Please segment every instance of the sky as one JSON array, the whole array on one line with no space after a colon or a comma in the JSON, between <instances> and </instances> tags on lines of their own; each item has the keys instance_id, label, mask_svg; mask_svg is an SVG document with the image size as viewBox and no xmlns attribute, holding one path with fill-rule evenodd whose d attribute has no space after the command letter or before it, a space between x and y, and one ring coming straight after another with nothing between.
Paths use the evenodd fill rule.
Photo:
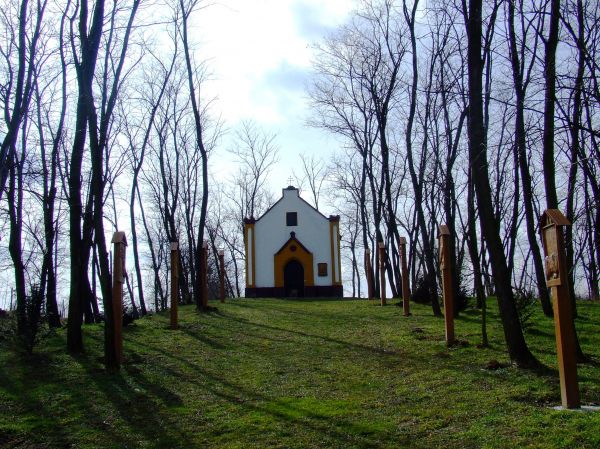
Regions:
<instances>
[{"instance_id":1,"label":"sky","mask_svg":"<svg viewBox=\"0 0 600 449\"><path fill-rule=\"evenodd\" d=\"M326 160L339 148L340 142L324 131L308 127L305 123L310 114L306 91L310 78L313 46L347 20L354 4L354 0L216 0L211 5L194 13L190 30L197 56L206 61L211 77L203 92L206 98L216 98L211 112L222 118L226 129L234 130L241 120L251 119L266 132L277 134L276 142L280 150L280 161L270 176L271 191L278 197L287 185L295 167L298 173L299 154L314 154ZM218 180L231 175L232 157L226 150L232 146L231 133L220 144L216 155L209 160L210 173ZM0 288L0 308L8 308L10 301L10 288ZM130 235L128 219L120 219L119 228ZM320 204L323 213L327 215L335 212ZM59 299L66 299L66 292L61 292ZM128 256L128 265L132 263L132 258Z\"/></svg>"},{"instance_id":2,"label":"sky","mask_svg":"<svg viewBox=\"0 0 600 449\"><path fill-rule=\"evenodd\" d=\"M253 119L265 132L278 134L276 141L280 150L280 162L270 176L273 193L277 195L280 189L288 185L288 179L299 162L299 153L313 154L326 159L339 147L339 141L324 131L308 127L305 120L311 115L306 92L310 79L313 46L346 21L355 3L349 0L218 0L218 2L195 13L192 31L199 53L206 61L212 75L205 94L216 97L214 112L221 115L226 127L231 130L242 120ZM219 177L231 167L225 152L221 151L222 157L211 160L212 173ZM221 146L222 151L232 146L226 137Z\"/></svg>"}]
</instances>

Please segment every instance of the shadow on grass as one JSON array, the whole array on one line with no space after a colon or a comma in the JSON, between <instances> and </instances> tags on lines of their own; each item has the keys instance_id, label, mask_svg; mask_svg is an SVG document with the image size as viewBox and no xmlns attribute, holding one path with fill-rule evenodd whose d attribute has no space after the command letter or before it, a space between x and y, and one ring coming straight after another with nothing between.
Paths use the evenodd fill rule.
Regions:
<instances>
[{"instance_id":1,"label":"shadow on grass","mask_svg":"<svg viewBox=\"0 0 600 449\"><path fill-rule=\"evenodd\" d=\"M425 357L421 358L412 356L407 353L400 351L388 350L383 348L363 345L333 338L290 329L273 326L244 319L240 319L230 315L220 314L225 318L245 324L273 331L290 333L304 337L318 339L327 342L343 346L350 349L355 349L383 355L402 354L403 359L407 357L414 361L425 364L429 361ZM519 368L527 372L540 377L556 378L559 372L554 368L550 368L539 361L533 366L523 366ZM421 339L436 341L443 341L443 337L435 335L422 338ZM475 314L480 313L475 309L463 312L463 319L470 314ZM541 336L547 337L544 333L540 331ZM469 317L467 320L477 321ZM259 337L264 338L261 333Z\"/></svg>"},{"instance_id":2,"label":"shadow on grass","mask_svg":"<svg viewBox=\"0 0 600 449\"><path fill-rule=\"evenodd\" d=\"M287 423L286 427L290 425L299 426L323 436L327 437L338 443L346 442L354 444L358 443L363 447L369 447L376 448L383 447L380 441L384 441L389 435L382 431L338 417L316 412L309 407L294 403L292 398L271 397L228 381L222 377L217 377L196 363L152 345L137 342L141 346L145 346L149 351L158 353L190 368L196 375L192 377L184 371L179 371L166 364L161 367L165 375L175 379L182 379L186 382L190 383L222 400L234 405L240 409L242 416L255 412L264 415L273 417L280 421Z\"/></svg>"},{"instance_id":3,"label":"shadow on grass","mask_svg":"<svg viewBox=\"0 0 600 449\"><path fill-rule=\"evenodd\" d=\"M4 368L0 366L0 388L15 400L10 400L19 411L18 416L24 418L25 424L19 419L11 423L17 427L23 424L31 428L26 430L16 429L12 432L4 431L0 432L0 446L5 447L19 447L21 442L32 444L43 441L47 442L50 436L53 447L71 447L71 438L56 413L52 408L51 398L47 397L47 401L42 401L37 394L38 389L48 385L53 385L59 380L40 364L45 366L48 356L35 354L31 356L24 356L25 360L24 365L32 369L27 372L21 372L18 377L8 375ZM9 409L5 409L2 413L6 413L5 417L8 417ZM43 435L43 440L39 439L39 435ZM21 355L15 354L16 358Z\"/></svg>"},{"instance_id":4,"label":"shadow on grass","mask_svg":"<svg viewBox=\"0 0 600 449\"><path fill-rule=\"evenodd\" d=\"M95 384L98 391L102 392L105 398L119 414L118 418L124 421L130 433L126 435L117 435L112 439L116 447L122 447L124 441L131 441L132 435L144 440L154 447L185 448L186 434L180 427L174 415L168 413L169 408L180 406L183 402L179 396L160 385L149 380L137 365L144 359L135 353L131 352L126 357L121 372L112 374L94 367L90 360L83 358L76 359L88 376L87 380Z\"/></svg>"},{"instance_id":5,"label":"shadow on grass","mask_svg":"<svg viewBox=\"0 0 600 449\"><path fill-rule=\"evenodd\" d=\"M185 325L181 325L178 330L183 333L197 340L202 343L204 343L214 349L221 350L227 349L226 346L216 340L210 338L198 332L195 332L191 329Z\"/></svg>"},{"instance_id":6,"label":"shadow on grass","mask_svg":"<svg viewBox=\"0 0 600 449\"><path fill-rule=\"evenodd\" d=\"M528 328L523 332L528 335L535 336L540 336L546 338L554 339L554 333L542 330L537 328L531 327Z\"/></svg>"},{"instance_id":7,"label":"shadow on grass","mask_svg":"<svg viewBox=\"0 0 600 449\"><path fill-rule=\"evenodd\" d=\"M7 392L17 398L20 407L24 408L25 423L26 431L24 435L27 445L22 447L36 447L37 442L41 443L40 447L63 448L79 446L82 442L78 440L81 430L87 433L92 429L98 431L101 438L89 443L105 447L109 446L118 447L122 446L123 435L115 431L107 421L111 417L101 415L96 407L90 406L90 398L84 393L91 382L95 382L102 370L92 368L93 362L85 355L70 356L70 360L82 366L86 375L76 380L81 390L73 389L72 374L45 368L38 363L43 359L53 360L47 355L30 357L23 364L27 371L18 378L9 378L4 371L0 368L0 383ZM60 386L67 382L71 385L65 389ZM79 417L78 421L72 418Z\"/></svg>"},{"instance_id":8,"label":"shadow on grass","mask_svg":"<svg viewBox=\"0 0 600 449\"><path fill-rule=\"evenodd\" d=\"M455 321L462 321L476 323L480 323L481 321L481 314L480 310L474 309L468 309L460 312L458 316L455 319Z\"/></svg>"},{"instance_id":9,"label":"shadow on grass","mask_svg":"<svg viewBox=\"0 0 600 449\"><path fill-rule=\"evenodd\" d=\"M396 355L402 352L398 350L391 350L379 347L363 345L333 338L326 336L308 333L306 332L279 327L256 322L245 319L241 319L230 315L222 314L221 316L229 320L238 322L244 325L277 332L287 333L313 339L317 339L326 342L346 347L347 348L360 350L382 355ZM264 334L257 334L260 338L264 338ZM206 325L211 326L210 324L205 323ZM402 353L405 357L407 354Z\"/></svg>"},{"instance_id":10,"label":"shadow on grass","mask_svg":"<svg viewBox=\"0 0 600 449\"><path fill-rule=\"evenodd\" d=\"M303 317L313 317L318 320L323 321L333 318L338 319L343 319L353 315L351 314L347 315L336 312L327 313L325 310L321 309L313 311L309 311L303 308L296 308L294 303L303 302L298 300L271 299L269 305L268 313L275 313L286 316L295 315ZM241 308L247 308L252 307L248 305L249 300L244 303L240 302L236 302L234 305ZM337 301L332 300L327 301L313 300L305 300L305 302L327 302L330 304Z\"/></svg>"}]
</instances>

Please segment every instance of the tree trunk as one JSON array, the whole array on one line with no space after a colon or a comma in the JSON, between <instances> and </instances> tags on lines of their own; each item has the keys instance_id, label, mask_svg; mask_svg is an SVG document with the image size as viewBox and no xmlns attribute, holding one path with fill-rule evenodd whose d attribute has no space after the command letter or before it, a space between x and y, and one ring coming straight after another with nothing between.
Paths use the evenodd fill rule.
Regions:
<instances>
[{"instance_id":1,"label":"tree trunk","mask_svg":"<svg viewBox=\"0 0 600 449\"><path fill-rule=\"evenodd\" d=\"M482 346L486 347L489 345L487 333L487 300L484 287L482 281L482 277L479 253L477 246L477 232L476 228L477 222L474 193L474 185L470 169L468 174L467 197L468 208L467 229L467 241L468 249L473 269L474 288L477 301L477 305L481 310Z\"/></svg>"},{"instance_id":2,"label":"tree trunk","mask_svg":"<svg viewBox=\"0 0 600 449\"><path fill-rule=\"evenodd\" d=\"M42 29L42 20L47 2L39 0L36 4L36 12L29 11L29 0L21 0L19 7L18 22L18 35L16 35L18 60L16 75L12 71L12 67L9 68L10 87L15 86L14 92L4 92L2 96L6 96L5 113L6 120L3 140L0 146L0 200L5 190L5 187L13 157L11 153L15 151L20 127L27 114L32 93L33 81L37 56L37 45ZM12 95L13 102L12 107L7 104ZM33 31L28 35L29 30Z\"/></svg>"},{"instance_id":3,"label":"tree trunk","mask_svg":"<svg viewBox=\"0 0 600 449\"><path fill-rule=\"evenodd\" d=\"M410 20L405 6L405 13L411 36L412 58L412 79L409 112L405 134L407 162L414 192L414 199L418 226L420 231L427 272L425 276L430 287L430 297L434 316L442 316L437 291L437 285L435 265L435 256L429 240L429 236L427 232L427 226L423 209L422 185L419 181L414 166L412 144L412 130L416 111L418 76L418 67L416 41L416 37L414 27L415 16L418 2L415 1L411 15L412 19Z\"/></svg>"},{"instance_id":4,"label":"tree trunk","mask_svg":"<svg viewBox=\"0 0 600 449\"><path fill-rule=\"evenodd\" d=\"M600 290L598 270L598 264L596 255L596 251L600 245L600 239L597 231L600 226L600 208L596 208L596 212L595 217L592 216L592 212L588 207L588 211L585 215L586 223L586 230L589 252L589 260L588 279L590 299L594 301L600 300ZM584 204L588 205L590 201L587 183L584 187ZM587 181L587 175L584 174L584 181Z\"/></svg>"},{"instance_id":5,"label":"tree trunk","mask_svg":"<svg viewBox=\"0 0 600 449\"><path fill-rule=\"evenodd\" d=\"M56 229L54 218L55 199L57 191L56 184L59 146L63 133L64 121L66 110L66 73L63 73L62 106L58 127L53 137L49 168L46 151L46 142L41 107L42 98L36 80L35 87L37 113L40 153L40 157L42 165L43 197L44 250L39 289L40 293L45 296L47 321L50 328L56 328L61 326L56 297L56 275L54 269ZM60 41L62 42L62 32Z\"/></svg>"},{"instance_id":6,"label":"tree trunk","mask_svg":"<svg viewBox=\"0 0 600 449\"><path fill-rule=\"evenodd\" d=\"M23 187L23 166L25 153L17 157L16 149L12 148L10 152L11 159L8 161L9 169L9 185L7 197L10 224L9 239L9 250L14 268L16 299L17 325L17 335L25 335L27 331L26 302L25 267L23 262L22 239Z\"/></svg>"},{"instance_id":7,"label":"tree trunk","mask_svg":"<svg viewBox=\"0 0 600 449\"><path fill-rule=\"evenodd\" d=\"M160 310L158 306L159 302L158 299L163 297L163 293L162 284L160 278L160 269L152 237L146 220L145 213L138 185L136 188L137 199L140 206L140 212L148 246L151 256L152 267L154 275L154 309L156 313Z\"/></svg>"},{"instance_id":8,"label":"tree trunk","mask_svg":"<svg viewBox=\"0 0 600 449\"><path fill-rule=\"evenodd\" d=\"M69 206L71 266L71 283L69 303L69 316L67 336L67 344L69 351L75 353L83 351L83 342L81 328L84 305L89 293L85 288L87 282L87 271L89 255L89 248L85 248L86 235L82 235L81 219L90 219L89 215L83 216L83 210L81 200L81 173L86 137L86 133L89 123L88 105L93 103L92 87L104 18L104 0L99 0L95 3L93 15L88 33L88 18L89 6L87 0L82 0L79 6L79 42L71 42L72 46L82 48L79 62L75 64L77 74L78 92L75 133L71 156L69 178Z\"/></svg>"},{"instance_id":9,"label":"tree trunk","mask_svg":"<svg viewBox=\"0 0 600 449\"><path fill-rule=\"evenodd\" d=\"M536 231L537 219L534 215L533 204L533 188L528 164L524 113L525 109L525 89L523 77L522 61L518 60L520 52L518 51L514 24L515 10L514 0L510 0L508 20L509 41L513 80L515 87L515 139L516 143L515 148L518 154L518 162L522 184L523 202L525 213L527 235L532 254L539 297L545 316L552 317L553 313L549 292L547 287L541 253L538 243Z\"/></svg>"},{"instance_id":10,"label":"tree trunk","mask_svg":"<svg viewBox=\"0 0 600 449\"><path fill-rule=\"evenodd\" d=\"M566 201L566 211L565 216L572 224L575 220L575 208L576 186L579 160L580 146L579 138L580 138L581 121L583 80L585 65L584 42L584 13L582 0L577 0L578 33L577 41L578 53L578 67L574 85L574 91L572 117L570 125L570 135L571 141L570 162L568 182L568 189ZM571 293L572 303L573 318L577 318L577 310L575 298L574 277L574 258L573 226L567 226L565 232L566 260L568 268L568 280Z\"/></svg>"},{"instance_id":11,"label":"tree trunk","mask_svg":"<svg viewBox=\"0 0 600 449\"><path fill-rule=\"evenodd\" d=\"M550 23L549 35L546 41L545 64L545 88L544 111L543 152L543 164L544 182L546 194L546 203L548 209L558 209L555 175L554 140L555 104L556 78L556 52L559 36L560 0L551 0Z\"/></svg>"},{"instance_id":12,"label":"tree trunk","mask_svg":"<svg viewBox=\"0 0 600 449\"><path fill-rule=\"evenodd\" d=\"M135 172L130 197L130 220L131 228L132 248L137 284L141 313L142 316L146 315L147 313L143 289L143 285L142 274L139 259L138 242L135 219L135 193L137 186L137 172Z\"/></svg>"},{"instance_id":13,"label":"tree trunk","mask_svg":"<svg viewBox=\"0 0 600 449\"><path fill-rule=\"evenodd\" d=\"M482 59L482 0L469 0L469 6L467 11L466 0L463 3L468 45L468 94L469 98L468 135L469 160L472 170L481 226L488 248L494 279L498 304L506 342L510 358L521 367L536 368L540 365L527 346L523 334L514 300L510 276L499 232L499 224L494 216L488 167L486 140L483 116L482 90L482 79L484 63Z\"/></svg>"},{"instance_id":14,"label":"tree trunk","mask_svg":"<svg viewBox=\"0 0 600 449\"><path fill-rule=\"evenodd\" d=\"M69 210L69 217L70 271L70 290L68 312L67 337L67 346L70 353L79 353L83 351L83 339L81 327L83 322L83 306L84 294L83 287L84 279L87 275L83 258L83 241L81 235L81 221L83 214L81 198L81 173L87 124L86 114L84 108L83 91L79 91L78 98L74 141L71 153L68 183L69 194L68 198Z\"/></svg>"},{"instance_id":15,"label":"tree trunk","mask_svg":"<svg viewBox=\"0 0 600 449\"><path fill-rule=\"evenodd\" d=\"M206 301L207 298L203 298L203 290L200 285L203 274L199 268L203 266L202 261L202 247L204 240L204 231L206 220L208 197L208 155L204 145L203 134L203 125L201 119L199 107L197 103L195 82L199 81L194 79L194 73L189 49L188 34L188 20L194 8L196 1L193 0L187 9L184 0L180 0L180 4L182 16L182 26L183 44L187 73L189 92L194 118L196 138L196 144L200 150L202 162L202 189L201 206L196 243L196 248L194 249L196 270L195 291L195 301L198 309L202 309L203 299Z\"/></svg>"}]
</instances>

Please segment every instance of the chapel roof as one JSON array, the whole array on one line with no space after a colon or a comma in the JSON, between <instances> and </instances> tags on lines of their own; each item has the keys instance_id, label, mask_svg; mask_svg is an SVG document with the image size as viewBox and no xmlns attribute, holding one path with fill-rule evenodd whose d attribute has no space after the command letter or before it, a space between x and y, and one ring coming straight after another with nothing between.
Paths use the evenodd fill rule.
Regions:
<instances>
[{"instance_id":1,"label":"chapel roof","mask_svg":"<svg viewBox=\"0 0 600 449\"><path fill-rule=\"evenodd\" d=\"M297 197L308 206L315 211L322 217L326 220L331 221L339 221L340 217L339 215L331 215L328 217L326 217L317 209L301 197L299 195L299 189L291 185L290 185L282 190L282 194L281 198L272 205L258 218L254 220L254 217L246 218L244 220L245 223L255 223L261 220L265 216L270 213L273 208L285 198L285 192L296 191L297 193Z\"/></svg>"}]
</instances>

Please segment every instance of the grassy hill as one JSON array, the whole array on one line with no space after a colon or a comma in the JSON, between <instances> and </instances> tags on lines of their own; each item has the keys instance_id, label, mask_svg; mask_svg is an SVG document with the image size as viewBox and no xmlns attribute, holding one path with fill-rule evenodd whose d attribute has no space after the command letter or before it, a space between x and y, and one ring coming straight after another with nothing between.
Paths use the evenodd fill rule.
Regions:
<instances>
[{"instance_id":1,"label":"grassy hill","mask_svg":"<svg viewBox=\"0 0 600 449\"><path fill-rule=\"evenodd\" d=\"M337 301L231 300L210 314L197 314L191 306L180 308L180 330L169 330L167 313L141 319L125 330L125 363L120 375L105 374L102 364L102 326L85 326L86 354L78 358L65 354L66 333L62 330L44 340L31 358L20 353L9 340L0 340L0 447L31 448L189 448L198 447L231 448L483 448L600 448L600 413L556 411L550 407L561 404L557 374L539 375L509 366L494 301L490 301L490 348L479 349L479 316L475 309L463 314L456 322L457 337L468 343L448 350L444 343L443 319L433 318L429 308L413 304L411 317L404 318L399 307L364 301ZM553 322L536 311L526 337L534 353L548 366L556 368ZM577 325L584 351L600 361L600 304L580 303ZM597 364L578 367L582 400L585 404L600 404L600 371ZM495 370L485 368L492 359L503 365Z\"/></svg>"}]
</instances>

